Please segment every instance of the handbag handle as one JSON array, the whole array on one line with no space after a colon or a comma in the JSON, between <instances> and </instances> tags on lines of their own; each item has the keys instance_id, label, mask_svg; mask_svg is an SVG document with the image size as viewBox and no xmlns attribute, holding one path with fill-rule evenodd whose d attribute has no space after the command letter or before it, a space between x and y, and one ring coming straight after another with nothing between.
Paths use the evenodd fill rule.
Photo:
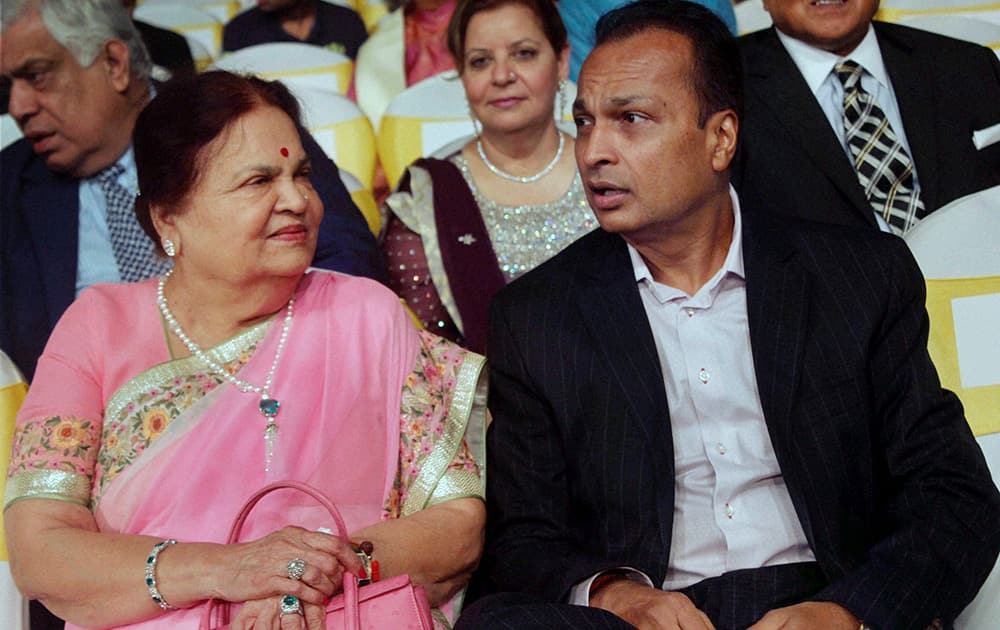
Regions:
<instances>
[{"instance_id":1,"label":"handbag handle","mask_svg":"<svg viewBox=\"0 0 1000 630\"><path fill-rule=\"evenodd\" d=\"M285 480L268 484L253 494L246 502L232 524L226 544L232 544L237 542L247 517L259 501L272 492L284 489L298 490L310 496L326 509L334 521L339 537L344 540L348 540L347 528L339 511L334 503L322 493L307 484L292 480ZM344 610L345 630L360 630L360 619L357 576L344 571L343 576ZM219 600L212 599L203 614L202 628L210 628L211 617ZM222 624L229 625L229 602L220 605L222 609Z\"/></svg>"}]
</instances>

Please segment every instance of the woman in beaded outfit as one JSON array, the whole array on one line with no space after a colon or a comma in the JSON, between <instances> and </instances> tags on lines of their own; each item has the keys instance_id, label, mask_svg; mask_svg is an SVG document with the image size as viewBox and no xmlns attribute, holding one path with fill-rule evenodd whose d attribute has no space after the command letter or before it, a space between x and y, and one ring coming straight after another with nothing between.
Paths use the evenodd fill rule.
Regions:
<instances>
[{"instance_id":1,"label":"woman in beaded outfit","mask_svg":"<svg viewBox=\"0 0 1000 630\"><path fill-rule=\"evenodd\" d=\"M142 226L175 264L164 277L131 284L97 285L83 292L55 328L19 416L6 489L5 514L12 570L19 589L69 621L67 627L197 628L209 597L240 603L234 628L321 629L325 600L340 590L344 572L367 576L352 540L379 562L381 577L405 573L425 588L432 606L445 605L464 585L479 556L485 515L478 461L483 429L482 358L415 328L394 294L373 281L324 271L306 272L314 252L323 207L310 181L310 164L300 142L296 101L281 84L214 71L167 84L138 118L133 144L142 193L135 206ZM248 496L270 482L289 479L307 483L330 497L342 510L352 541L316 530L333 526L324 510L307 497L286 490L266 498L248 520L241 543L225 544L230 524Z\"/></svg>"},{"instance_id":2,"label":"woman in beaded outfit","mask_svg":"<svg viewBox=\"0 0 1000 630\"><path fill-rule=\"evenodd\" d=\"M443 160L423 158L408 168L398 191L385 202L389 215L382 241L391 285L426 328L479 353L484 351L490 300L504 285L543 262L596 226L576 169L572 137L558 129L553 113L568 70L567 34L551 0L460 0L449 26L449 48L454 58L473 114L482 131L457 152Z\"/></svg>"}]
</instances>

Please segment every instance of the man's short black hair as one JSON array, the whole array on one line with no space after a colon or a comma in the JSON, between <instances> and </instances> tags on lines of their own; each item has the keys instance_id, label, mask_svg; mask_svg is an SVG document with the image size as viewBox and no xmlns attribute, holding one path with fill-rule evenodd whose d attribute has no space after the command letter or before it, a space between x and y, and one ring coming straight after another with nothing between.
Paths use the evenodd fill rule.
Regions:
<instances>
[{"instance_id":1,"label":"man's short black hair","mask_svg":"<svg viewBox=\"0 0 1000 630\"><path fill-rule=\"evenodd\" d=\"M731 108L741 120L743 111L743 94L741 61L736 39L718 16L703 6L682 0L636 0L601 16L595 27L595 48L607 43L618 42L651 29L669 30L685 36L692 42L694 61L690 81L699 105L699 126L703 126L710 115Z\"/></svg>"}]
</instances>

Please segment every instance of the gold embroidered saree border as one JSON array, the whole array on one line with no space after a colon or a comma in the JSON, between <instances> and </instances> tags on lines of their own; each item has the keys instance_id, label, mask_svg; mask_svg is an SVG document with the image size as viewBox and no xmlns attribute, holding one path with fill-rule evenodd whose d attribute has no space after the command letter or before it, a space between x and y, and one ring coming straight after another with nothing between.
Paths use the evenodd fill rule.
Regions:
<instances>
[{"instance_id":1,"label":"gold embroidered saree border","mask_svg":"<svg viewBox=\"0 0 1000 630\"><path fill-rule=\"evenodd\" d=\"M438 487L459 449L474 410L483 415L483 421L485 425L485 409L479 409L476 404L478 391L486 386L481 377L486 358L469 351L465 356L456 379L453 396L448 411L448 419L442 435L435 446L433 451L424 462L418 475L412 486L400 512L401 516L410 515L426 507L436 495ZM444 484L442 490L448 492L460 482L457 476ZM475 496L483 496L483 484L479 482L479 490Z\"/></svg>"},{"instance_id":2,"label":"gold embroidered saree border","mask_svg":"<svg viewBox=\"0 0 1000 630\"><path fill-rule=\"evenodd\" d=\"M119 418L124 409L143 392L161 385L164 381L189 375L200 370L210 370L194 355L172 360L152 367L129 380L112 395L105 408L105 420L112 418ZM271 318L206 351L207 355L220 364L225 365L236 360L243 351L257 343L264 337Z\"/></svg>"},{"instance_id":3,"label":"gold embroidered saree border","mask_svg":"<svg viewBox=\"0 0 1000 630\"><path fill-rule=\"evenodd\" d=\"M56 499L79 504L87 508L90 502L91 484L89 479L84 475L57 470L46 469L21 472L7 479L4 497L4 511L14 503L23 499L34 498Z\"/></svg>"},{"instance_id":4,"label":"gold embroidered saree border","mask_svg":"<svg viewBox=\"0 0 1000 630\"><path fill-rule=\"evenodd\" d=\"M473 472L465 470L447 470L439 481L428 501L428 506L437 504L456 499L474 497L483 498L483 483L481 477Z\"/></svg>"}]
</instances>

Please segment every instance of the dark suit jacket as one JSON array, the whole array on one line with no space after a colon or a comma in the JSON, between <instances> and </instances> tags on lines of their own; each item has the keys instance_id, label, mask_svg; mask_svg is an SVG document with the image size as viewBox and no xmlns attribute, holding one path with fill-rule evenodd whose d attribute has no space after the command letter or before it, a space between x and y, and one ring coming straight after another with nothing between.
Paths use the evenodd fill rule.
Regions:
<instances>
[{"instance_id":1,"label":"dark suit jacket","mask_svg":"<svg viewBox=\"0 0 1000 630\"><path fill-rule=\"evenodd\" d=\"M740 37L745 79L745 114L740 124L741 148L733 183L747 203L762 209L822 222L876 226L874 217L854 169L811 91L772 28ZM979 152L972 143L972 132L1000 123L1000 62L990 49L903 26L874 22L874 26L883 58L894 88L926 207L930 212L961 196L1000 184L1000 142Z\"/></svg>"},{"instance_id":2,"label":"dark suit jacket","mask_svg":"<svg viewBox=\"0 0 1000 630\"><path fill-rule=\"evenodd\" d=\"M994 564L1000 542L1000 499L955 395L943 390L926 351L927 329L923 279L902 240L879 232L815 224L784 224L763 214L744 213L744 252L749 329L758 388L770 438L804 533L829 584L815 598L838 602L878 629L924 628L933 618L952 619L972 597ZM674 470L669 408L655 346L623 239L599 229L502 291L494 301L489 341L491 425L488 436L488 532L483 568L497 590L530 592L550 601L563 601L573 584L602 570L622 566L638 567L659 585L667 570L673 523Z\"/></svg>"},{"instance_id":3,"label":"dark suit jacket","mask_svg":"<svg viewBox=\"0 0 1000 630\"><path fill-rule=\"evenodd\" d=\"M134 24L139 32L153 62L155 64L170 71L173 76L192 75L196 72L195 64L190 49L184 36L169 30L158 27L135 19Z\"/></svg>"},{"instance_id":4,"label":"dark suit jacket","mask_svg":"<svg viewBox=\"0 0 1000 630\"><path fill-rule=\"evenodd\" d=\"M26 140L21 140L0 152L0 336L0 348L8 354L29 380L50 333L66 308L74 300L77 270L79 213L78 180L57 175L48 170L43 160L37 157ZM312 181L325 206L314 262L315 266L385 281L385 269L369 228L340 179L337 168L307 133L302 139L313 165Z\"/></svg>"}]
</instances>

